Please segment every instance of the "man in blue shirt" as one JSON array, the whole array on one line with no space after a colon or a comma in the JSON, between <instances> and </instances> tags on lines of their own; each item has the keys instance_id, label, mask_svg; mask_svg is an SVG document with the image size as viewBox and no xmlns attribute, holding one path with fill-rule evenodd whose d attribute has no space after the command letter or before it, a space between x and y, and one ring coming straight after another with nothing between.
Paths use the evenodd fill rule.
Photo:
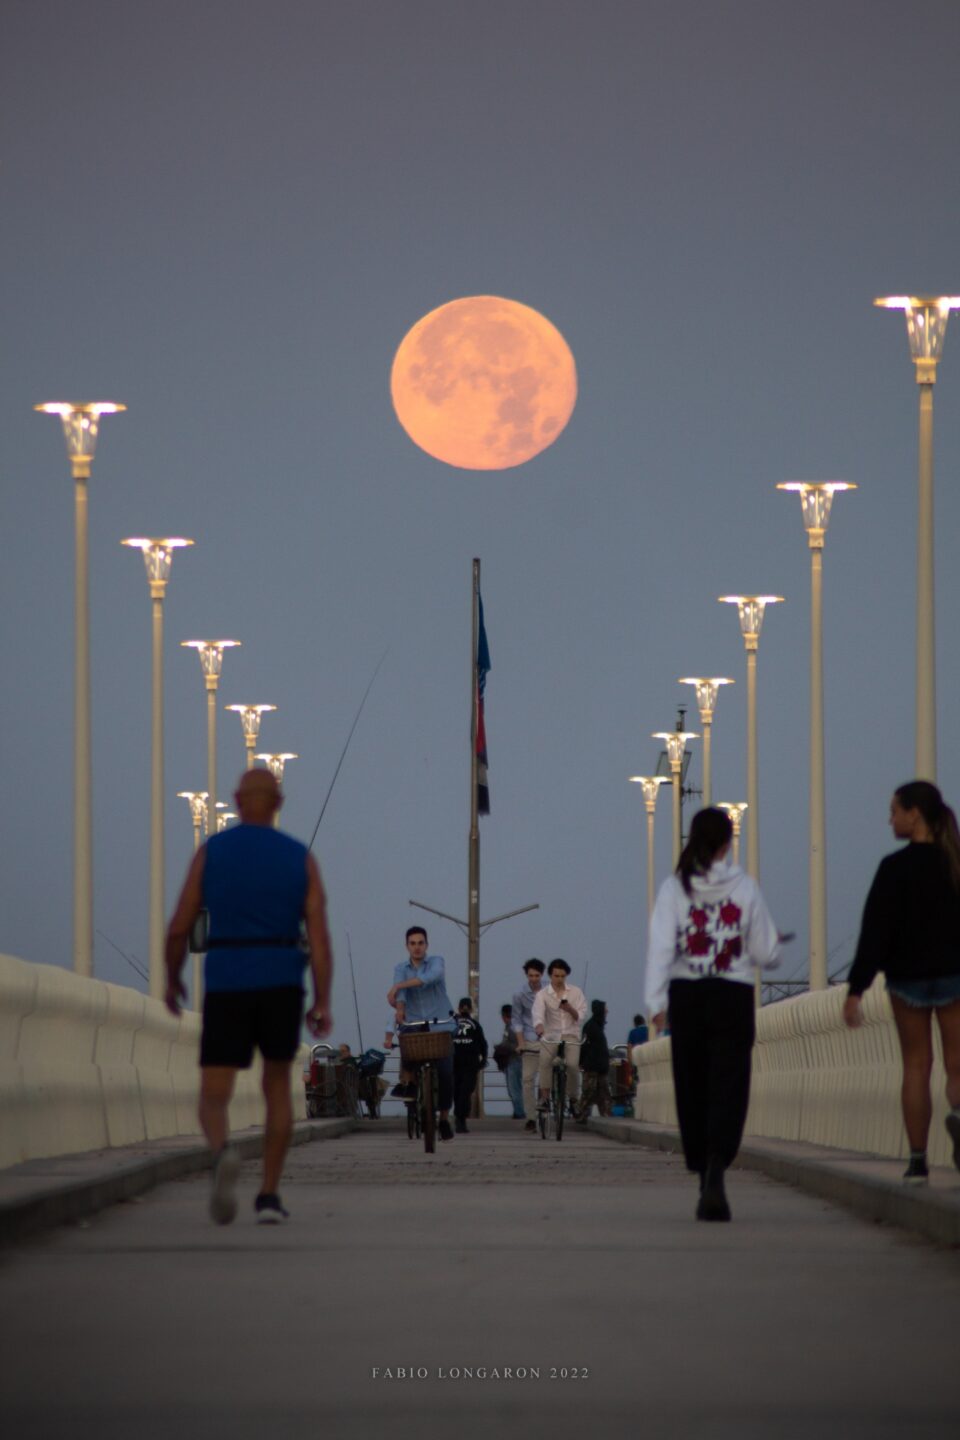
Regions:
<instances>
[{"instance_id":1,"label":"man in blue shirt","mask_svg":"<svg viewBox=\"0 0 960 1440\"><path fill-rule=\"evenodd\" d=\"M637 1045L647 1043L648 1039L648 1028L642 1014L638 1014L633 1017L633 1027L629 1032L627 1039L628 1046L632 1048Z\"/></svg>"},{"instance_id":2,"label":"man in blue shirt","mask_svg":"<svg viewBox=\"0 0 960 1440\"><path fill-rule=\"evenodd\" d=\"M181 978L191 928L203 907L210 913L201 1050L200 1123L215 1158L210 1213L216 1224L228 1224L235 1218L237 1207L234 1191L240 1168L240 1155L229 1142L228 1108L238 1070L250 1068L255 1048L263 1055L262 1085L266 1106L262 1188L254 1203L258 1223L278 1224L288 1217L277 1192L292 1129L291 1065L299 1047L303 1008L303 977L307 960L299 944L301 918L306 924L314 996L306 1021L317 1038L329 1033L332 960L324 891L319 871L306 846L273 827L284 796L269 769L251 769L243 775L234 796L241 824L209 838L195 855L168 930L166 945L166 1007L178 1017L186 994Z\"/></svg>"},{"instance_id":3,"label":"man in blue shirt","mask_svg":"<svg viewBox=\"0 0 960 1440\"><path fill-rule=\"evenodd\" d=\"M412 926L406 932L408 959L395 966L393 984L387 996L387 1003L394 1008L398 1026L428 1022L431 1030L456 1030L456 1024L445 983L445 962L441 955L427 955L428 934L422 926ZM453 1088L453 1071L452 1056L437 1062L439 1089L439 1135L442 1140L451 1140L454 1133L449 1120ZM403 1098L412 1098L416 1091L408 1072L401 1072L400 1085L394 1089ZM392 1044L392 1034L388 1033L385 1043Z\"/></svg>"}]
</instances>

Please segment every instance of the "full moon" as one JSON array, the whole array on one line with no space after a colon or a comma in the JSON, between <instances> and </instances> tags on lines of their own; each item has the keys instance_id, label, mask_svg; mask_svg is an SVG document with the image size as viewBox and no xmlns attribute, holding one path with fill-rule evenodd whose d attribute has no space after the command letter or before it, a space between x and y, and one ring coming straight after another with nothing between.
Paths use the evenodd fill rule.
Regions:
<instances>
[{"instance_id":1,"label":"full moon","mask_svg":"<svg viewBox=\"0 0 960 1440\"><path fill-rule=\"evenodd\" d=\"M474 470L504 469L520 465L550 446L565 428L577 400L577 378L573 356L563 336L540 312L518 302L495 296L473 296L453 300L428 313L411 328L396 351L391 374L391 396L398 419L410 438L424 451L449 465Z\"/></svg>"}]
</instances>

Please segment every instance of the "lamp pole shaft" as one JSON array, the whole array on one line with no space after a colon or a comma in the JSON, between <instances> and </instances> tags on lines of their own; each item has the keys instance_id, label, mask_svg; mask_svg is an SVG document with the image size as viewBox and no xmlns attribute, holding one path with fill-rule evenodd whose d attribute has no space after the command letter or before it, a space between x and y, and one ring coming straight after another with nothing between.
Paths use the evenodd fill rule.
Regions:
<instances>
[{"instance_id":1,"label":"lamp pole shaft","mask_svg":"<svg viewBox=\"0 0 960 1440\"><path fill-rule=\"evenodd\" d=\"M712 803L712 759L711 750L712 720L702 720L704 745L703 754L703 783L704 793L703 798L705 807L710 807Z\"/></svg>"},{"instance_id":2,"label":"lamp pole shaft","mask_svg":"<svg viewBox=\"0 0 960 1440\"><path fill-rule=\"evenodd\" d=\"M682 771L682 760L680 763L671 762L672 784L673 841L672 845L673 865L675 869L680 857L682 844L681 805Z\"/></svg>"},{"instance_id":3,"label":"lamp pole shaft","mask_svg":"<svg viewBox=\"0 0 960 1440\"><path fill-rule=\"evenodd\" d=\"M933 494L933 387L931 383L921 383L919 401L918 478L919 482L916 706L916 777L935 782L937 767L936 744L935 665Z\"/></svg>"},{"instance_id":4,"label":"lamp pole shaft","mask_svg":"<svg viewBox=\"0 0 960 1440\"><path fill-rule=\"evenodd\" d=\"M647 804L647 914L648 928L655 902L655 868L654 845L654 825L655 817L653 807Z\"/></svg>"},{"instance_id":5,"label":"lamp pole shaft","mask_svg":"<svg viewBox=\"0 0 960 1440\"><path fill-rule=\"evenodd\" d=\"M256 740L246 740L246 766L247 770L255 768L255 752Z\"/></svg>"},{"instance_id":6,"label":"lamp pole shaft","mask_svg":"<svg viewBox=\"0 0 960 1440\"><path fill-rule=\"evenodd\" d=\"M733 831L733 858L735 864L739 864L740 852L740 829L738 825L735 825Z\"/></svg>"},{"instance_id":7,"label":"lamp pole shaft","mask_svg":"<svg viewBox=\"0 0 960 1440\"><path fill-rule=\"evenodd\" d=\"M161 999L164 992L163 938L164 904L164 881L163 700L163 599L155 595L152 600L152 729L150 871L149 902L149 978L150 996Z\"/></svg>"},{"instance_id":8,"label":"lamp pole shaft","mask_svg":"<svg viewBox=\"0 0 960 1440\"><path fill-rule=\"evenodd\" d=\"M823 696L822 549L811 548L811 659L810 682L810 784L809 807L810 831L809 876L809 985L811 990L824 990L827 986L827 929L826 906L825 816L824 702Z\"/></svg>"},{"instance_id":9,"label":"lamp pole shaft","mask_svg":"<svg viewBox=\"0 0 960 1440\"><path fill-rule=\"evenodd\" d=\"M216 711L217 697L217 689L215 684L207 689L207 782L208 788L207 811L207 836L216 834L217 763L217 715Z\"/></svg>"},{"instance_id":10,"label":"lamp pole shaft","mask_svg":"<svg viewBox=\"0 0 960 1440\"><path fill-rule=\"evenodd\" d=\"M759 873L758 773L756 676L757 650L747 650L747 802L750 819L747 848L747 870L757 880Z\"/></svg>"},{"instance_id":11,"label":"lamp pole shaft","mask_svg":"<svg viewBox=\"0 0 960 1440\"><path fill-rule=\"evenodd\" d=\"M75 701L74 724L74 971L85 976L93 975L92 817L89 618L88 543L88 494L86 478L75 478Z\"/></svg>"},{"instance_id":12,"label":"lamp pole shaft","mask_svg":"<svg viewBox=\"0 0 960 1440\"><path fill-rule=\"evenodd\" d=\"M203 975L203 956L199 954L193 954L193 1005L196 1012L202 1012L203 989L202 985ZM199 817L194 820L194 854L198 851L202 842L202 823Z\"/></svg>"}]
</instances>

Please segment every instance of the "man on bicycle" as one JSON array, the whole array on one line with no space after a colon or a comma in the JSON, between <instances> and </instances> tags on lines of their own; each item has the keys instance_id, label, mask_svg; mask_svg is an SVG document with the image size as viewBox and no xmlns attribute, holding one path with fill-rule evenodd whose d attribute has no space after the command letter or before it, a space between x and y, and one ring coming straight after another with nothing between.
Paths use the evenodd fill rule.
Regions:
<instances>
[{"instance_id":1,"label":"man on bicycle","mask_svg":"<svg viewBox=\"0 0 960 1440\"><path fill-rule=\"evenodd\" d=\"M393 985L387 995L387 1003L394 1008L398 1028L401 1033L407 1028L456 1031L456 1024L445 984L445 962L441 955L427 955L428 934L422 926L412 926L405 934L408 959L395 966ZM438 1113L439 1118L438 1130L441 1140L452 1140L454 1133L449 1120L453 1091L453 1065L452 1056L436 1062L439 1087ZM394 1090L401 1098L412 1099L417 1092L410 1073L401 1070L400 1083ZM385 1043L392 1044L392 1037L388 1032Z\"/></svg>"},{"instance_id":2,"label":"man on bicycle","mask_svg":"<svg viewBox=\"0 0 960 1440\"><path fill-rule=\"evenodd\" d=\"M586 999L578 987L566 984L571 968L564 959L550 961L548 968L548 985L536 993L532 1009L532 1020L540 1044L539 1083L539 1108L545 1108L549 1100L552 1067L560 1042L564 1041L564 1057L567 1076L567 1094L571 1109L575 1108L579 1093L580 1025L587 1011Z\"/></svg>"}]
</instances>

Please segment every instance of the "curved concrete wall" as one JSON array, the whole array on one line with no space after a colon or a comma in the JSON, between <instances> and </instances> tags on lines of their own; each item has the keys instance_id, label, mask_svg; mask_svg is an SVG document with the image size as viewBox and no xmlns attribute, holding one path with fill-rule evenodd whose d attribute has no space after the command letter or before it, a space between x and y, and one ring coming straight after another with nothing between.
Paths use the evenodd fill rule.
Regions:
<instances>
[{"instance_id":1,"label":"curved concrete wall","mask_svg":"<svg viewBox=\"0 0 960 1440\"><path fill-rule=\"evenodd\" d=\"M175 1020L161 1003L131 989L81 977L68 970L0 956L0 1168L36 1158L137 1143L149 1139L200 1134L197 1116L200 1017L192 1011ZM262 1121L263 1109L258 1068L240 1073L230 1115L232 1129L246 1128ZM296 1117L306 1117L300 1055L294 1065L292 1083Z\"/></svg>"},{"instance_id":2,"label":"curved concrete wall","mask_svg":"<svg viewBox=\"0 0 960 1440\"><path fill-rule=\"evenodd\" d=\"M846 986L801 995L764 1007L759 1014L746 1134L806 1142L895 1158L907 1155L907 1146L900 1108L901 1064L899 1047L886 990L881 978L864 997L864 1025L856 1031L846 1029L841 1018ZM633 1048L632 1054L639 1075L635 1111L637 1118L677 1126L668 1038ZM952 1164L952 1148L945 1130L945 1078L936 1023L932 1087L934 1106L928 1158L935 1164Z\"/></svg>"}]
</instances>

